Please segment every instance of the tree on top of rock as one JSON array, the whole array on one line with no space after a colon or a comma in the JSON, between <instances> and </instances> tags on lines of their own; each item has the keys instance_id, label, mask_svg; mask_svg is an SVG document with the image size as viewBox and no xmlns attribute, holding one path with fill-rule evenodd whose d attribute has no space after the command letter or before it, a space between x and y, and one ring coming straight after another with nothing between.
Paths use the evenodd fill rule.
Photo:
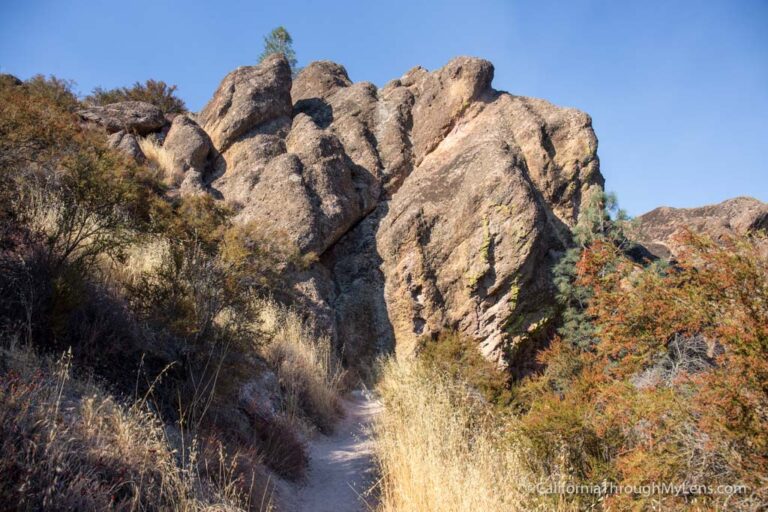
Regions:
<instances>
[{"instance_id":1,"label":"tree on top of rock","mask_svg":"<svg viewBox=\"0 0 768 512\"><path fill-rule=\"evenodd\" d=\"M283 26L279 26L271 31L269 35L264 38L264 49L259 58L259 62L261 62L270 55L277 53L282 53L286 58L291 68L292 72L296 73L297 69L296 67L297 61L295 52L292 46L293 41L291 36Z\"/></svg>"}]
</instances>

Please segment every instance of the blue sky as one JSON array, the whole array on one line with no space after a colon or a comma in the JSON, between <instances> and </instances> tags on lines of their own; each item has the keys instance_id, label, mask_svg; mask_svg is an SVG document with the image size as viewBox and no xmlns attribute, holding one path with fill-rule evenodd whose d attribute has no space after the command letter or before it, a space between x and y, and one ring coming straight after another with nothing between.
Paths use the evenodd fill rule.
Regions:
<instances>
[{"instance_id":1,"label":"blue sky","mask_svg":"<svg viewBox=\"0 0 768 512\"><path fill-rule=\"evenodd\" d=\"M155 77L176 85L191 110L202 107L226 73L237 66L254 63L261 51L263 35L277 25L284 24L293 35L300 65L323 58L344 64L353 80L368 80L380 86L418 64L434 70L458 54L489 58L496 66L495 88L579 108L591 114L600 143L599 153L608 189L616 192L623 207L635 216L659 205L686 207L716 202L738 195L750 195L768 202L768 4L767 0L523 1L480 0L468 1L273 1L85 1L0 0L0 71L26 78L38 72L75 80L84 94L96 86L113 87Z\"/></svg>"}]
</instances>

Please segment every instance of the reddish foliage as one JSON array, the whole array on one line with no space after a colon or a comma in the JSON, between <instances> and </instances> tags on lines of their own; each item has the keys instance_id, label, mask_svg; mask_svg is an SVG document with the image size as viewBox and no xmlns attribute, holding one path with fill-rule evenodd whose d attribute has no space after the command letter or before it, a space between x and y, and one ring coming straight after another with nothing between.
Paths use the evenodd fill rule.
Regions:
<instances>
[{"instance_id":1,"label":"reddish foliage","mask_svg":"<svg viewBox=\"0 0 768 512\"><path fill-rule=\"evenodd\" d=\"M536 393L526 420L530 434L551 448L557 436L570 448L569 463L583 479L596 482L605 479L626 484L645 484L655 482L683 482L710 485L744 483L758 494L751 499L765 501L760 489L768 477L768 262L761 257L753 240L731 239L716 244L704 237L685 232L680 241L684 248L674 266L664 272L653 266L642 268L628 259L611 243L598 241L585 250L578 264L578 283L594 292L586 314L596 328L598 343L588 350L576 350L558 339L542 357L549 370L526 385ZM643 500L632 496L614 496L607 501L625 509L642 506ZM667 497L667 504L684 508L692 504L688 499ZM555 375L568 383L554 387ZM563 378L563 367L577 368ZM715 501L726 496L705 497ZM555 456L545 451L544 458Z\"/></svg>"}]
</instances>

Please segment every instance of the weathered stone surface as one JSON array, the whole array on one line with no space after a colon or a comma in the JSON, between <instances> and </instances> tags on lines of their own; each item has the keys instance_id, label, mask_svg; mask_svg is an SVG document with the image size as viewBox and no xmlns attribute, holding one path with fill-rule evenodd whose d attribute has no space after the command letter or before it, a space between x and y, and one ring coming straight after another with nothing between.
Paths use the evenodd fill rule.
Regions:
<instances>
[{"instance_id":1,"label":"weathered stone surface","mask_svg":"<svg viewBox=\"0 0 768 512\"><path fill-rule=\"evenodd\" d=\"M289 64L282 54L273 54L257 66L240 67L226 76L222 81L214 96L201 112L198 119L199 123L209 135L217 150L224 151L239 137L262 124L277 118L291 115L292 107L290 92L291 88L291 72Z\"/></svg>"},{"instance_id":2,"label":"weathered stone surface","mask_svg":"<svg viewBox=\"0 0 768 512\"><path fill-rule=\"evenodd\" d=\"M569 242L569 228L575 225L582 196L592 187L601 188L603 183L596 154L597 144L589 116L573 109L558 108L544 101L498 93L490 88L493 67L483 60L460 58L432 74L418 67L376 93L375 115L365 116L370 107L348 117L343 114L351 109L341 99L349 95L342 85L325 98L334 113L328 129L342 131L354 122L373 133L380 164L371 167L385 188L379 207L336 245L323 262L331 268L338 293L332 298L340 341L352 355L397 344L398 352L410 353L419 338L453 327L477 339L487 357L500 361L504 353L514 354L516 348L552 317L549 267ZM355 104L367 106L371 99L365 98Z\"/></svg>"},{"instance_id":3,"label":"weathered stone surface","mask_svg":"<svg viewBox=\"0 0 768 512\"><path fill-rule=\"evenodd\" d=\"M528 329L545 319L550 302L548 267L555 262L550 253L564 249L568 242L568 227L575 224L578 207L575 201L591 187L603 185L596 167L596 142L586 115L560 108L560 116L554 116L555 107L547 103L485 91L485 100L466 108L449 133L430 151L394 195L376 235L385 279L385 296L399 351L410 352L420 336L433 335L445 328L455 328L481 341L484 354L495 360L516 347L510 345L523 340ZM539 137L526 137L517 120L530 123L539 120L537 133L556 132L565 125L572 129L570 136L577 139L584 151L569 168L552 159L540 162L547 153ZM566 196L548 195L545 186L556 180L567 182L575 192ZM566 153L572 141L556 138L551 143L555 152ZM582 162L589 162L593 167L582 175L579 171ZM547 182L535 171L542 168L549 172ZM552 119L548 122L542 110Z\"/></svg>"},{"instance_id":4,"label":"weathered stone surface","mask_svg":"<svg viewBox=\"0 0 768 512\"><path fill-rule=\"evenodd\" d=\"M286 239L304 253L316 251L318 247L318 235L316 211L313 199L303 178L303 166L299 157L294 154L284 153L268 161L262 170L255 185L251 188L250 197L240 214L240 219L245 222L254 222L265 230L266 234L272 237Z\"/></svg>"},{"instance_id":5,"label":"weathered stone surface","mask_svg":"<svg viewBox=\"0 0 768 512\"><path fill-rule=\"evenodd\" d=\"M466 57L458 57L435 73L413 73L414 83L408 87L413 90L417 99L413 108L413 150L417 165L427 154L435 148L450 130L458 119L475 100L479 100L484 93L489 93L494 71L493 65L485 60Z\"/></svg>"},{"instance_id":6,"label":"weathered stone surface","mask_svg":"<svg viewBox=\"0 0 768 512\"><path fill-rule=\"evenodd\" d=\"M267 225L275 233L280 233L302 251L322 253L355 223L374 207L379 195L378 183L368 169L356 163L344 147L337 132L323 128L312 118L299 112L291 119L285 115L284 109L272 109L268 106L263 109L278 117L261 118L226 147L217 162L211 186L226 199L240 208L239 218L244 221L252 221ZM258 72L259 83L290 85L290 76L285 79L279 59L262 63ZM307 71L328 69L334 73L339 73L340 66L310 65ZM221 126L220 122L212 116L205 126ZM345 82L338 77L329 80L326 89L335 81ZM273 101L283 101L284 89ZM209 105L218 101L215 97Z\"/></svg>"},{"instance_id":7,"label":"weathered stone surface","mask_svg":"<svg viewBox=\"0 0 768 512\"><path fill-rule=\"evenodd\" d=\"M680 208L660 207L636 218L632 231L633 237L653 254L661 258L674 257L679 248L675 238L687 228L696 233L706 234L717 240L727 236L744 235L757 230L768 230L768 204L749 197L739 197L717 204L694 208Z\"/></svg>"},{"instance_id":8,"label":"weathered stone surface","mask_svg":"<svg viewBox=\"0 0 768 512\"><path fill-rule=\"evenodd\" d=\"M132 158L139 163L143 163L146 159L138 143L138 141L135 135L124 131L119 131L109 136L107 142L108 146L121 151Z\"/></svg>"},{"instance_id":9,"label":"weathered stone surface","mask_svg":"<svg viewBox=\"0 0 768 512\"><path fill-rule=\"evenodd\" d=\"M337 137L318 128L308 116L300 114L294 118L292 130L286 142L288 151L299 156L302 162L303 169L302 176L308 192L314 200L317 237L316 251L319 253L324 251L362 217L364 206L355 184L356 173L366 171L357 169L349 158L345 154L342 146Z\"/></svg>"},{"instance_id":10,"label":"weathered stone surface","mask_svg":"<svg viewBox=\"0 0 768 512\"><path fill-rule=\"evenodd\" d=\"M321 265L328 270L333 283L332 292L323 296L333 316L334 336L345 362L354 365L363 365L380 354L393 352L395 345L395 335L385 297L385 276L381 270L382 258L379 252L376 236L381 220L387 215L388 203L384 201L375 211L368 215L326 253L321 261Z\"/></svg>"},{"instance_id":11,"label":"weathered stone surface","mask_svg":"<svg viewBox=\"0 0 768 512\"><path fill-rule=\"evenodd\" d=\"M318 264L295 276L296 300L312 312L319 330L330 331L348 361L356 362L395 347L404 354L412 352L419 338L455 328L477 339L485 355L497 361L511 354L551 317L552 291L548 269L570 241L569 228L576 224L582 196L603 186L596 154L597 144L589 116L576 110L559 108L544 101L510 95L492 90L493 66L485 60L461 57L433 73L417 67L379 90L370 83L352 83L343 67L327 62L311 63L293 80L293 120L286 117L283 107L258 107L260 114L239 124L224 121L232 112L216 105L227 103L220 98L237 96L230 74L200 118L222 152L210 187L239 208L239 219L255 222L287 238L303 252L321 255ZM259 83L285 84L280 66L272 65L255 72ZM283 102L283 94L273 94L272 102Z\"/></svg>"},{"instance_id":12,"label":"weathered stone surface","mask_svg":"<svg viewBox=\"0 0 768 512\"><path fill-rule=\"evenodd\" d=\"M258 134L234 145L224 155L227 169L220 180L213 181L213 185L229 199L235 198L243 207L239 214L240 220L258 222L293 243L302 252L322 253L363 216L370 206L357 185L365 179L366 170L356 166L345 153L341 144L336 136L318 128L308 116L299 113L293 121L293 126L287 139L281 138L281 134Z\"/></svg>"},{"instance_id":13,"label":"weathered stone surface","mask_svg":"<svg viewBox=\"0 0 768 512\"><path fill-rule=\"evenodd\" d=\"M138 101L126 101L100 106L95 106L77 111L80 118L87 122L93 123L102 127L109 133L124 131L141 135L146 135L152 132L159 131L166 123L163 113L159 108L149 103Z\"/></svg>"},{"instance_id":14,"label":"weathered stone surface","mask_svg":"<svg viewBox=\"0 0 768 512\"><path fill-rule=\"evenodd\" d=\"M256 127L229 146L225 152L216 159L214 166L212 186L228 201L239 207L247 205L250 201L253 188L259 184L261 175L267 163L286 152L285 137L290 129L291 121L290 117L281 117Z\"/></svg>"},{"instance_id":15,"label":"weathered stone surface","mask_svg":"<svg viewBox=\"0 0 768 512\"><path fill-rule=\"evenodd\" d=\"M199 173L202 177L205 172L209 155L212 149L212 144L208 134L186 115L179 115L174 118L169 131L163 143L163 149L170 158L172 166L171 174L181 182L184 178L185 173L192 171Z\"/></svg>"},{"instance_id":16,"label":"weathered stone surface","mask_svg":"<svg viewBox=\"0 0 768 512\"><path fill-rule=\"evenodd\" d=\"M189 170L184 176L179 188L179 190L182 196L198 195L207 193L202 173L195 170Z\"/></svg>"},{"instance_id":17,"label":"weathered stone surface","mask_svg":"<svg viewBox=\"0 0 768 512\"><path fill-rule=\"evenodd\" d=\"M298 103L304 100L319 98L326 98L340 88L352 85L346 70L343 66L329 61L317 61L311 63L300 71L293 84L291 91L291 96L294 103Z\"/></svg>"}]
</instances>

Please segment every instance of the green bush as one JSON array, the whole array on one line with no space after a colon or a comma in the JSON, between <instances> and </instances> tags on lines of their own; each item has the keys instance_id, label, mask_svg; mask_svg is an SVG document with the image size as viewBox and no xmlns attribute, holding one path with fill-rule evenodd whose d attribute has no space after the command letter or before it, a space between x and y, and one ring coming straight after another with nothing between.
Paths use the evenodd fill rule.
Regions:
<instances>
[{"instance_id":1,"label":"green bush","mask_svg":"<svg viewBox=\"0 0 768 512\"><path fill-rule=\"evenodd\" d=\"M141 101L153 104L158 107L165 113L184 113L188 111L183 100L176 95L177 85L169 85L163 81L150 79L143 83L137 82L131 87L122 87L111 89L95 88L90 95L86 98L86 102L98 105L103 105L125 101Z\"/></svg>"}]
</instances>

